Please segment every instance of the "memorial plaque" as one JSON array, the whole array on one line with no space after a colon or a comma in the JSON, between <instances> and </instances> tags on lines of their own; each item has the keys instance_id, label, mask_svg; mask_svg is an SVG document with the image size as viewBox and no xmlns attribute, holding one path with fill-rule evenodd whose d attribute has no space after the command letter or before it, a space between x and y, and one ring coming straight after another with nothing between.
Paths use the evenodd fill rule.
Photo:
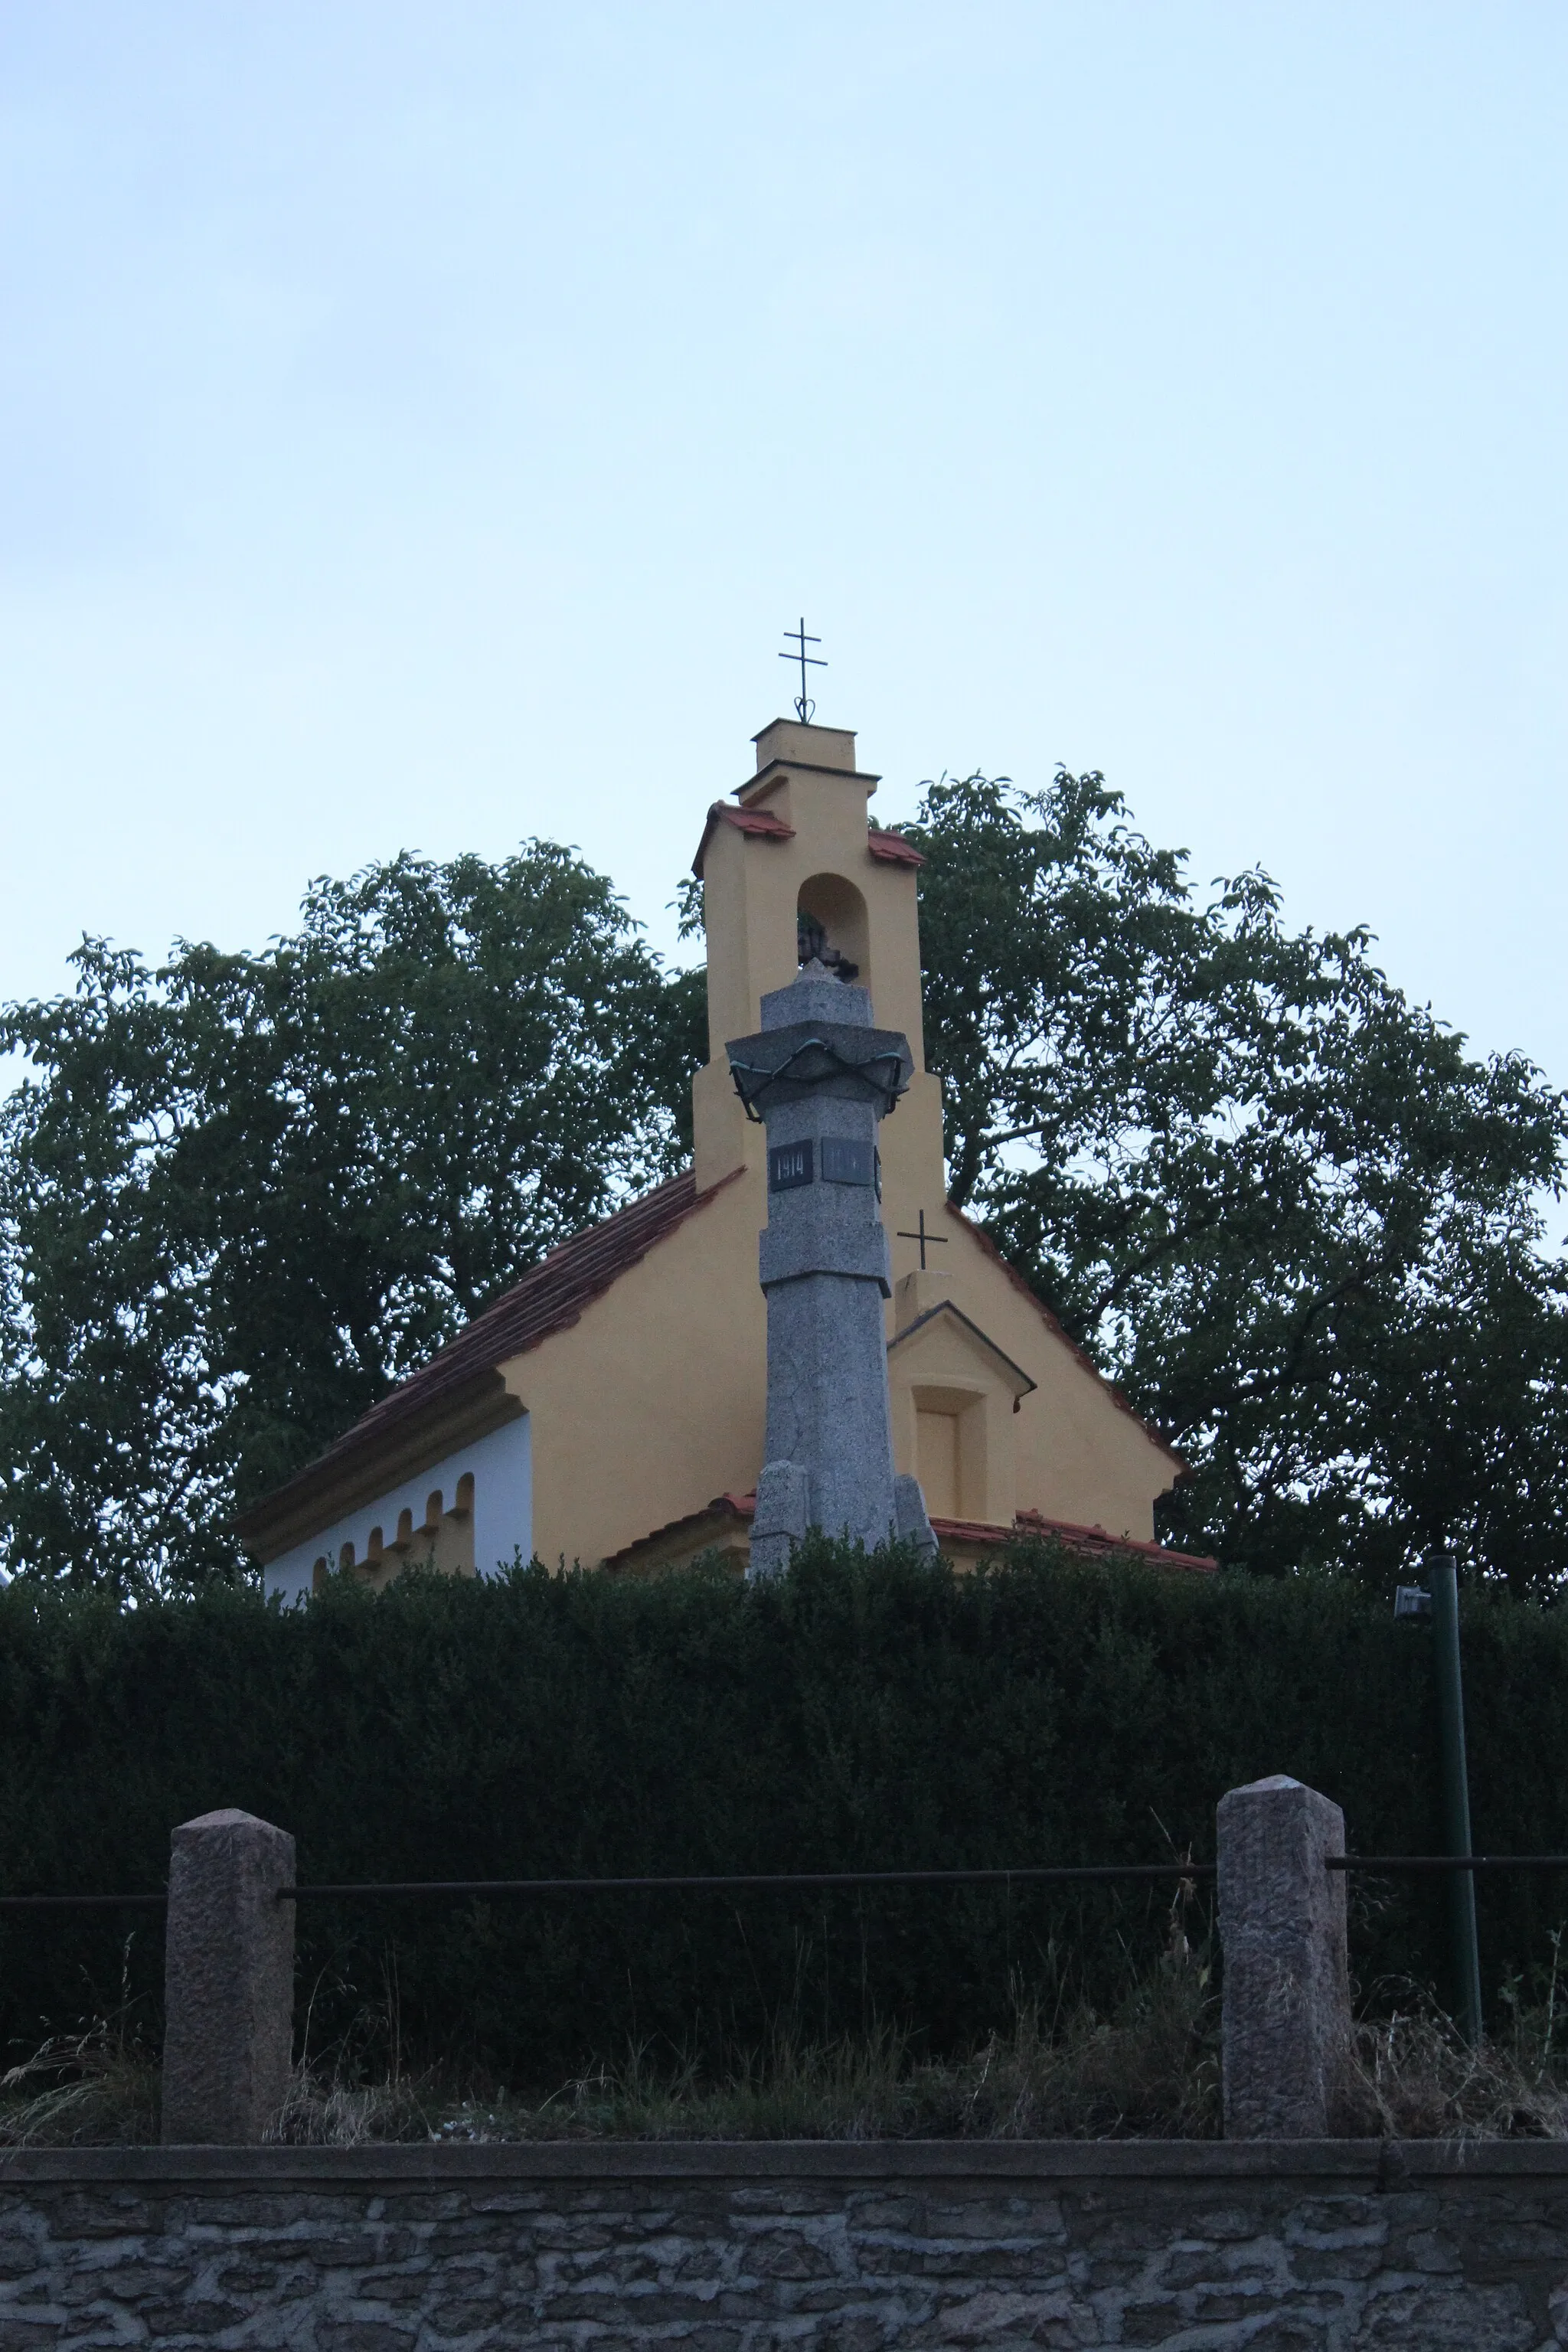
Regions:
<instances>
[{"instance_id":1,"label":"memorial plaque","mask_svg":"<svg viewBox=\"0 0 1568 2352\"><path fill-rule=\"evenodd\" d=\"M769 1192L779 1192L812 1183L814 1180L814 1144L809 1139L801 1141L771 1147L769 1153Z\"/></svg>"},{"instance_id":2,"label":"memorial plaque","mask_svg":"<svg viewBox=\"0 0 1568 2352\"><path fill-rule=\"evenodd\" d=\"M870 1141L827 1136L821 1140L821 1173L823 1181L870 1187L874 1184L874 1146Z\"/></svg>"}]
</instances>

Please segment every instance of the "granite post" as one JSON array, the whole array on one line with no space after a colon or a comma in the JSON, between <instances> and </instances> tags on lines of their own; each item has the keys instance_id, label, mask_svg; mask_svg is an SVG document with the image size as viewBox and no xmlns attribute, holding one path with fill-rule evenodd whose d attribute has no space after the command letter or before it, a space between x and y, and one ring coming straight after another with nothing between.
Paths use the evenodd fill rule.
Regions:
<instances>
[{"instance_id":1,"label":"granite post","mask_svg":"<svg viewBox=\"0 0 1568 2352\"><path fill-rule=\"evenodd\" d=\"M294 1885L295 1842L289 1834L244 1811L222 1809L184 1823L173 1832L165 1954L165 2036L163 2074L162 2138L165 2144L249 2145L261 2143L274 2130L288 2093L291 2061L295 1905L278 1898L279 1889Z\"/></svg>"},{"instance_id":2,"label":"granite post","mask_svg":"<svg viewBox=\"0 0 1568 2352\"><path fill-rule=\"evenodd\" d=\"M814 959L791 985L763 995L761 1032L727 1045L732 1076L749 1117L766 1121L769 1221L760 1238L760 1277L767 1302L768 1393L764 1456L752 1525L751 1573L775 1573L810 1527L874 1547L898 1534L933 1552L936 1545L915 1479L894 1477L883 1306L891 1290L888 1245L880 1217L877 1129L909 1084L914 1065L905 1035L874 1028L868 991L839 980Z\"/></svg>"},{"instance_id":3,"label":"granite post","mask_svg":"<svg viewBox=\"0 0 1568 2352\"><path fill-rule=\"evenodd\" d=\"M1224 1961L1222 2044L1224 2126L1226 2137L1297 2139L1331 2137L1340 2127L1351 2039L1344 1874L1325 1867L1325 1857L1345 1853L1342 1809L1311 1789L1286 1776L1275 1776L1227 1791L1217 1807L1218 1914Z\"/></svg>"}]
</instances>

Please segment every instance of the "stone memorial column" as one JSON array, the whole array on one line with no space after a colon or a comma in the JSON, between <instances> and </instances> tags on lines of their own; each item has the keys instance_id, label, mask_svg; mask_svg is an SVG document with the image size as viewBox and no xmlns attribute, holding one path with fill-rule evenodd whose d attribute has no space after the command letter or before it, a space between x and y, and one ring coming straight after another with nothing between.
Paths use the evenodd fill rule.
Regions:
<instances>
[{"instance_id":1,"label":"stone memorial column","mask_svg":"<svg viewBox=\"0 0 1568 2352\"><path fill-rule=\"evenodd\" d=\"M838 980L814 960L794 983L762 998L762 1032L727 1045L732 1076L748 1114L766 1124L769 1215L760 1241L760 1277L767 1301L768 1391L764 1456L752 1536L751 1573L763 1575L783 1568L809 1527L875 1547L898 1533L935 1549L917 1481L894 1475L882 1306L890 1292L888 1244L880 1216L877 1129L910 1083L913 1060L904 1034L874 1028L868 991Z\"/></svg>"}]
</instances>

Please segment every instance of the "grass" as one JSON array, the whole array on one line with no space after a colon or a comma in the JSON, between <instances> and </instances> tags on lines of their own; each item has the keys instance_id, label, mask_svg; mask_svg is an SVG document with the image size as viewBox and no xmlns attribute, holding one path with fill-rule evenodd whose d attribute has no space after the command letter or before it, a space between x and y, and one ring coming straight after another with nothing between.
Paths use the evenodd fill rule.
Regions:
<instances>
[{"instance_id":1,"label":"grass","mask_svg":"<svg viewBox=\"0 0 1568 2352\"><path fill-rule=\"evenodd\" d=\"M1423 2139L1568 2138L1568 2093L1563 2059L1539 2054L1533 2060L1492 2040L1473 2050L1465 2043L1450 2019L1426 2003L1386 2019L1364 2021L1357 2028L1348 2126L1358 2136Z\"/></svg>"},{"instance_id":2,"label":"grass","mask_svg":"<svg viewBox=\"0 0 1568 2352\"><path fill-rule=\"evenodd\" d=\"M0 2076L0 2148L36 2146L135 2145L157 2141L159 2118L159 2070L156 2056L142 2043L125 2015L93 2021L74 2035L51 2037L28 2059Z\"/></svg>"},{"instance_id":3,"label":"grass","mask_svg":"<svg viewBox=\"0 0 1568 2352\"><path fill-rule=\"evenodd\" d=\"M375 2081L351 2047L298 2070L278 2136L289 2144L349 2146L392 2141L523 2142L546 2139L1215 2138L1220 2132L1218 2005L1205 1953L1190 1951L1174 1914L1170 1949L1108 2017L1082 2006L1046 2019L1032 2000L1016 1998L1012 2025L962 2058L931 2058L895 2025L823 2045L782 2024L764 2048L736 2053L719 2069L634 2051L537 2096L403 2067L395 2031L381 2039L392 2063ZM1357 2025L1346 2126L1359 2136L1411 2138L1568 2137L1568 2053L1557 2047L1563 2019L1555 1947L1551 1970L1532 2003L1505 1986L1503 2032L1474 2051L1427 1999L1383 1987L1382 2013ZM124 2012L50 2042L0 2079L0 2147L146 2143L158 2137L158 2069Z\"/></svg>"},{"instance_id":4,"label":"grass","mask_svg":"<svg viewBox=\"0 0 1568 2352\"><path fill-rule=\"evenodd\" d=\"M723 2139L1213 2136L1218 2129L1216 2016L1198 1972L1156 1976L1108 2021L1079 2011L1058 2032L1046 2029L1033 2008L1020 2007L1012 2028L963 2060L918 2057L905 2034L892 2026L823 2046L783 2028L764 2049L739 2053L716 2075L690 2063L659 2068L643 2050L563 2084L542 2100L471 2090L456 2098L431 2074L361 2087L321 2076L299 2079L279 2135L292 2142L349 2144L389 2138L501 2142L569 2138Z\"/></svg>"},{"instance_id":5,"label":"grass","mask_svg":"<svg viewBox=\"0 0 1568 2352\"><path fill-rule=\"evenodd\" d=\"M643 2049L534 2096L393 2066L381 2080L369 2080L348 2048L331 2061L299 2066L277 2136L287 2143L348 2146L391 2140L519 2141L568 2138L814 2138L1211 2136L1218 2130L1217 2014L1205 1967L1193 1958L1165 1961L1106 2020L1085 2009L1046 2023L1036 2007L1020 2000L1010 2029L961 2059L919 2055L906 2032L890 2025L823 2046L782 2025L765 2048L737 2053L718 2070L678 2060L660 2065ZM158 2137L158 2078L155 2062L121 2019L99 2020L75 2036L55 2038L0 2080L0 2147L144 2143Z\"/></svg>"}]
</instances>

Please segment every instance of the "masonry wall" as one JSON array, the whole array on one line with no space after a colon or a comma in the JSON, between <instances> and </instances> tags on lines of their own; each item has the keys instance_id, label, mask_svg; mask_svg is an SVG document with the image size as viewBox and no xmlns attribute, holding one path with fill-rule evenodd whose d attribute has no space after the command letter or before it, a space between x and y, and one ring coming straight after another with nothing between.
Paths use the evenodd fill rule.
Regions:
<instances>
[{"instance_id":1,"label":"masonry wall","mask_svg":"<svg viewBox=\"0 0 1568 2352\"><path fill-rule=\"evenodd\" d=\"M0 2155L0 2352L117 2345L321 2347L321 2352L479 2352L479 2347L690 2346L694 2352L757 2352L783 2346L868 2352L892 2347L1228 2347L1538 2352L1568 2342L1568 2146L1515 2143L1464 2147L1328 2142L1251 2146L1068 2143L439 2146L352 2150L85 2150Z\"/></svg>"}]
</instances>

